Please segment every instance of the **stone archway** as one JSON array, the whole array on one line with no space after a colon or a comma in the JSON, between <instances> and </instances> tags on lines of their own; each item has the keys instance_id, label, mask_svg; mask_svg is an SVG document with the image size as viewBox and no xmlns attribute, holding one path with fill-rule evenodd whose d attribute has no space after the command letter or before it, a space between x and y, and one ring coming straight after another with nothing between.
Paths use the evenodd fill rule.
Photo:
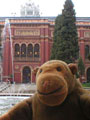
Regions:
<instances>
[{"instance_id":1,"label":"stone archway","mask_svg":"<svg viewBox=\"0 0 90 120\"><path fill-rule=\"evenodd\" d=\"M31 82L31 70L27 65L25 68L24 66L22 73L23 77L22 81L23 83L27 83Z\"/></svg>"},{"instance_id":2,"label":"stone archway","mask_svg":"<svg viewBox=\"0 0 90 120\"><path fill-rule=\"evenodd\" d=\"M90 82L90 68L88 68L87 71L87 82Z\"/></svg>"}]
</instances>

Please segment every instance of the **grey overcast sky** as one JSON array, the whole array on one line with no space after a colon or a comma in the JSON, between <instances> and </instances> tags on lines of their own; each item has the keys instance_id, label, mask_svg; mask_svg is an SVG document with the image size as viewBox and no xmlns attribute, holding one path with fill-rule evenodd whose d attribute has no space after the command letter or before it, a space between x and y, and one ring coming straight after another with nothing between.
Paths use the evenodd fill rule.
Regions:
<instances>
[{"instance_id":1,"label":"grey overcast sky","mask_svg":"<svg viewBox=\"0 0 90 120\"><path fill-rule=\"evenodd\" d=\"M42 13L41 16L58 16L56 15L61 14L63 7L63 6L65 2L65 0L31 0L37 5L39 5L40 11ZM13 15L17 16L20 16L20 6L25 4L28 0L0 0L0 16L15 16ZM90 17L90 0L72 0L74 5L74 8L76 12L76 16L79 17Z\"/></svg>"}]
</instances>

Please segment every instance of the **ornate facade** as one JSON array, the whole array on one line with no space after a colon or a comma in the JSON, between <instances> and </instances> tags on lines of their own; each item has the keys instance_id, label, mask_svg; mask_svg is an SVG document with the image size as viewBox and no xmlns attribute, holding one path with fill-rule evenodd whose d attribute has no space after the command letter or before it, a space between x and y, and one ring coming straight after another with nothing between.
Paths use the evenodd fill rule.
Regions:
<instances>
[{"instance_id":1,"label":"ornate facade","mask_svg":"<svg viewBox=\"0 0 90 120\"><path fill-rule=\"evenodd\" d=\"M12 80L12 75L13 77L15 82L18 83L26 83L30 82L31 83L35 82L35 77L32 72L35 67L39 66L45 62L49 60L51 49L53 41L53 34L55 22L55 17L15 17L11 17L7 19L9 19L10 25L11 34L9 36L8 32L6 32L5 45L5 50L3 55L3 59L4 58L2 63L4 63L4 72L3 70L5 80L7 79ZM78 32L80 53L84 61L85 65L85 75L86 81L90 81L90 62L87 58L87 57L90 52L90 18L80 18L82 17L78 18L76 23ZM2 29L4 28L5 20L7 18L3 17L0 19L1 30ZM10 38L12 42L12 47L8 46L10 45ZM12 73L12 69L13 67L13 71ZM12 51L12 53L9 52Z\"/></svg>"}]
</instances>

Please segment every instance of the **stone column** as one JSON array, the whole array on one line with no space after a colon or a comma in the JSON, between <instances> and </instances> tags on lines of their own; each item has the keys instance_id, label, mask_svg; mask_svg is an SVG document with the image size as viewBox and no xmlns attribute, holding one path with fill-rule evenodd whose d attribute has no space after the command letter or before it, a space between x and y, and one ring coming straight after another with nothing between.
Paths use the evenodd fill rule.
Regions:
<instances>
[{"instance_id":1,"label":"stone column","mask_svg":"<svg viewBox=\"0 0 90 120\"><path fill-rule=\"evenodd\" d=\"M45 61L45 40L44 36L45 32L44 28L41 28L40 39L41 37L41 44L40 49L41 47L40 51L41 55L40 53L41 63L42 65Z\"/></svg>"}]
</instances>

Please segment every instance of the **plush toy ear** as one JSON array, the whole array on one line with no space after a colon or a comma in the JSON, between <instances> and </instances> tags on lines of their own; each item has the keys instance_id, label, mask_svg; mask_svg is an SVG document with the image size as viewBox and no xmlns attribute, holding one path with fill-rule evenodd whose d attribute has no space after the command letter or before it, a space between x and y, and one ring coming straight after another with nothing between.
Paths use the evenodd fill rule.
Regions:
<instances>
[{"instance_id":1,"label":"plush toy ear","mask_svg":"<svg viewBox=\"0 0 90 120\"><path fill-rule=\"evenodd\" d=\"M77 65L72 63L70 64L68 64L68 66L70 69L73 75L75 75L77 72Z\"/></svg>"},{"instance_id":2,"label":"plush toy ear","mask_svg":"<svg viewBox=\"0 0 90 120\"><path fill-rule=\"evenodd\" d=\"M40 67L36 67L33 71L33 72L36 77L37 72L39 68Z\"/></svg>"}]
</instances>

